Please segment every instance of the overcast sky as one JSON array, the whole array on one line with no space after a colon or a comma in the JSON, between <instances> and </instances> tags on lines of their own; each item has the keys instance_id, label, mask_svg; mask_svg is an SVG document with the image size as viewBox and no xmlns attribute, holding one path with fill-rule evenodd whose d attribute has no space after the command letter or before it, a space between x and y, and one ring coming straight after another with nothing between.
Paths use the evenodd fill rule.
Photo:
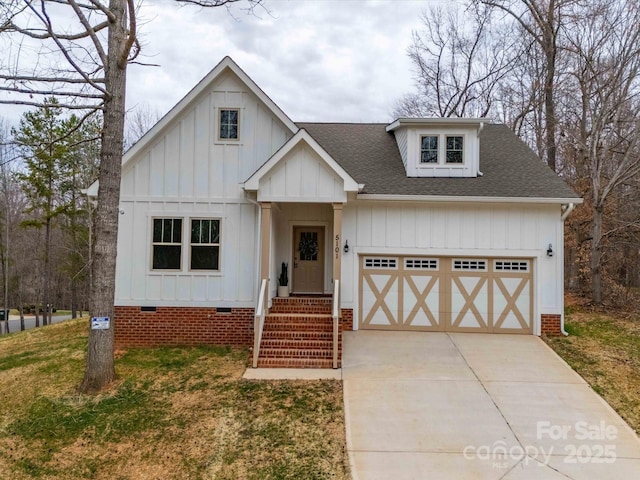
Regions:
<instances>
[{"instance_id":1,"label":"overcast sky","mask_svg":"<svg viewBox=\"0 0 640 480\"><path fill-rule=\"evenodd\" d=\"M224 8L206 9L190 6L180 6L173 0L143 0L140 13L143 56L138 60L160 65L156 67L131 66L128 73L127 109L146 103L163 115L226 55L231 56L248 75L295 121L340 121L349 122L390 121L394 100L413 89L413 70L406 53L413 30L420 28L420 16L423 10L439 0L265 0L270 13L257 9L254 16L247 15L241 10L246 4L233 5L231 14ZM13 123L18 119L19 110L11 108L3 114Z\"/></svg>"}]
</instances>

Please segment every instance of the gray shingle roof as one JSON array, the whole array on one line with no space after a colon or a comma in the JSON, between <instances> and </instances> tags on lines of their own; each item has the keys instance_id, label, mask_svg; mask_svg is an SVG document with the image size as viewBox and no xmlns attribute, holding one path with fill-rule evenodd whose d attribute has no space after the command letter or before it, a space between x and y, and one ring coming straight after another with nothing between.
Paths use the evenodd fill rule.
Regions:
<instances>
[{"instance_id":1,"label":"gray shingle roof","mask_svg":"<svg viewBox=\"0 0 640 480\"><path fill-rule=\"evenodd\" d=\"M459 196L546 198L574 200L580 198L535 155L533 151L503 124L486 124L480 135L480 170L484 176L475 178L411 178L407 177L393 133L387 133L385 124L296 123L300 128L304 128L358 183L365 184L363 193L374 194Z\"/></svg>"}]
</instances>

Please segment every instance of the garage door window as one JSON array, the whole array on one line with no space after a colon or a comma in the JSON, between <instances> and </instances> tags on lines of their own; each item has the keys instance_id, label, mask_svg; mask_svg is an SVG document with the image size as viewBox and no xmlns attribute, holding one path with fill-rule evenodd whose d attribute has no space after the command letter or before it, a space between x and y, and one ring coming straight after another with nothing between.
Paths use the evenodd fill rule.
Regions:
<instances>
[{"instance_id":1,"label":"garage door window","mask_svg":"<svg viewBox=\"0 0 640 480\"><path fill-rule=\"evenodd\" d=\"M529 270L529 261L513 260L494 260L494 271L505 271L528 272Z\"/></svg>"},{"instance_id":2,"label":"garage door window","mask_svg":"<svg viewBox=\"0 0 640 480\"><path fill-rule=\"evenodd\" d=\"M397 258L370 257L364 258L364 268L369 269L397 269Z\"/></svg>"},{"instance_id":3,"label":"garage door window","mask_svg":"<svg viewBox=\"0 0 640 480\"><path fill-rule=\"evenodd\" d=\"M453 264L453 270L462 271L487 271L487 260L467 259L454 259Z\"/></svg>"},{"instance_id":4,"label":"garage door window","mask_svg":"<svg viewBox=\"0 0 640 480\"><path fill-rule=\"evenodd\" d=\"M438 270L438 260L429 258L405 258L405 269L414 270Z\"/></svg>"}]
</instances>

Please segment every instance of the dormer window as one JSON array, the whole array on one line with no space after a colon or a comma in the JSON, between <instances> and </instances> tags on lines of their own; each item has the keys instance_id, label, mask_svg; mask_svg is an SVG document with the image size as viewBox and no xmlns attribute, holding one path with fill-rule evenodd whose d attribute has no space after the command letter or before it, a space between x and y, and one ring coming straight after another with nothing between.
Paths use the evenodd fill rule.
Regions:
<instances>
[{"instance_id":1,"label":"dormer window","mask_svg":"<svg viewBox=\"0 0 640 480\"><path fill-rule=\"evenodd\" d=\"M446 164L460 164L464 163L463 150L463 136L452 136L446 135Z\"/></svg>"},{"instance_id":2,"label":"dormer window","mask_svg":"<svg viewBox=\"0 0 640 480\"><path fill-rule=\"evenodd\" d=\"M421 163L429 163L438 164L438 141L439 137L436 135L430 135L426 136L421 136Z\"/></svg>"},{"instance_id":3,"label":"dormer window","mask_svg":"<svg viewBox=\"0 0 640 480\"><path fill-rule=\"evenodd\" d=\"M487 120L480 118L399 118L386 127L386 131L394 134L406 173L407 177L475 178L481 175L479 167L480 134Z\"/></svg>"}]
</instances>

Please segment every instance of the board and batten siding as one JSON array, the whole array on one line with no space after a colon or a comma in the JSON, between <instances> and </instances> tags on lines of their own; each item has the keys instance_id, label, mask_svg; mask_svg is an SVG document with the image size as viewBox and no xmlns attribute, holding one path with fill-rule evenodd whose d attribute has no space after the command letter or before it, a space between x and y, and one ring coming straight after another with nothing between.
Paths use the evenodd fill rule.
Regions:
<instances>
[{"instance_id":1,"label":"board and batten siding","mask_svg":"<svg viewBox=\"0 0 640 480\"><path fill-rule=\"evenodd\" d=\"M297 146L283 158L275 168L261 179L258 194L258 201L309 202L317 203L338 202L346 202L347 196L344 190L344 180L340 177L327 166L325 161L306 144L302 143Z\"/></svg>"},{"instance_id":2,"label":"board and batten siding","mask_svg":"<svg viewBox=\"0 0 640 480\"><path fill-rule=\"evenodd\" d=\"M342 258L343 307L358 309L358 254L443 256L518 257L534 258L535 288L538 300L535 310L539 313L556 313L562 309L561 267L563 236L559 205L525 205L503 206L494 205L416 204L375 204L371 202L354 202L345 205L343 220L343 239L348 241L352 250ZM546 257L546 251L549 244L553 244L554 257Z\"/></svg>"},{"instance_id":3,"label":"board and batten siding","mask_svg":"<svg viewBox=\"0 0 640 480\"><path fill-rule=\"evenodd\" d=\"M192 102L144 149L123 170L116 282L116 306L213 306L254 307L257 285L257 206L245 199L241 184L291 137L292 133L233 73L227 72ZM221 222L220 272L189 271L189 218L219 218ZM183 218L182 267L180 271L153 271L151 267L152 244L151 231L153 217ZM219 108L236 108L240 110L239 141L217 141L217 117Z\"/></svg>"}]
</instances>

